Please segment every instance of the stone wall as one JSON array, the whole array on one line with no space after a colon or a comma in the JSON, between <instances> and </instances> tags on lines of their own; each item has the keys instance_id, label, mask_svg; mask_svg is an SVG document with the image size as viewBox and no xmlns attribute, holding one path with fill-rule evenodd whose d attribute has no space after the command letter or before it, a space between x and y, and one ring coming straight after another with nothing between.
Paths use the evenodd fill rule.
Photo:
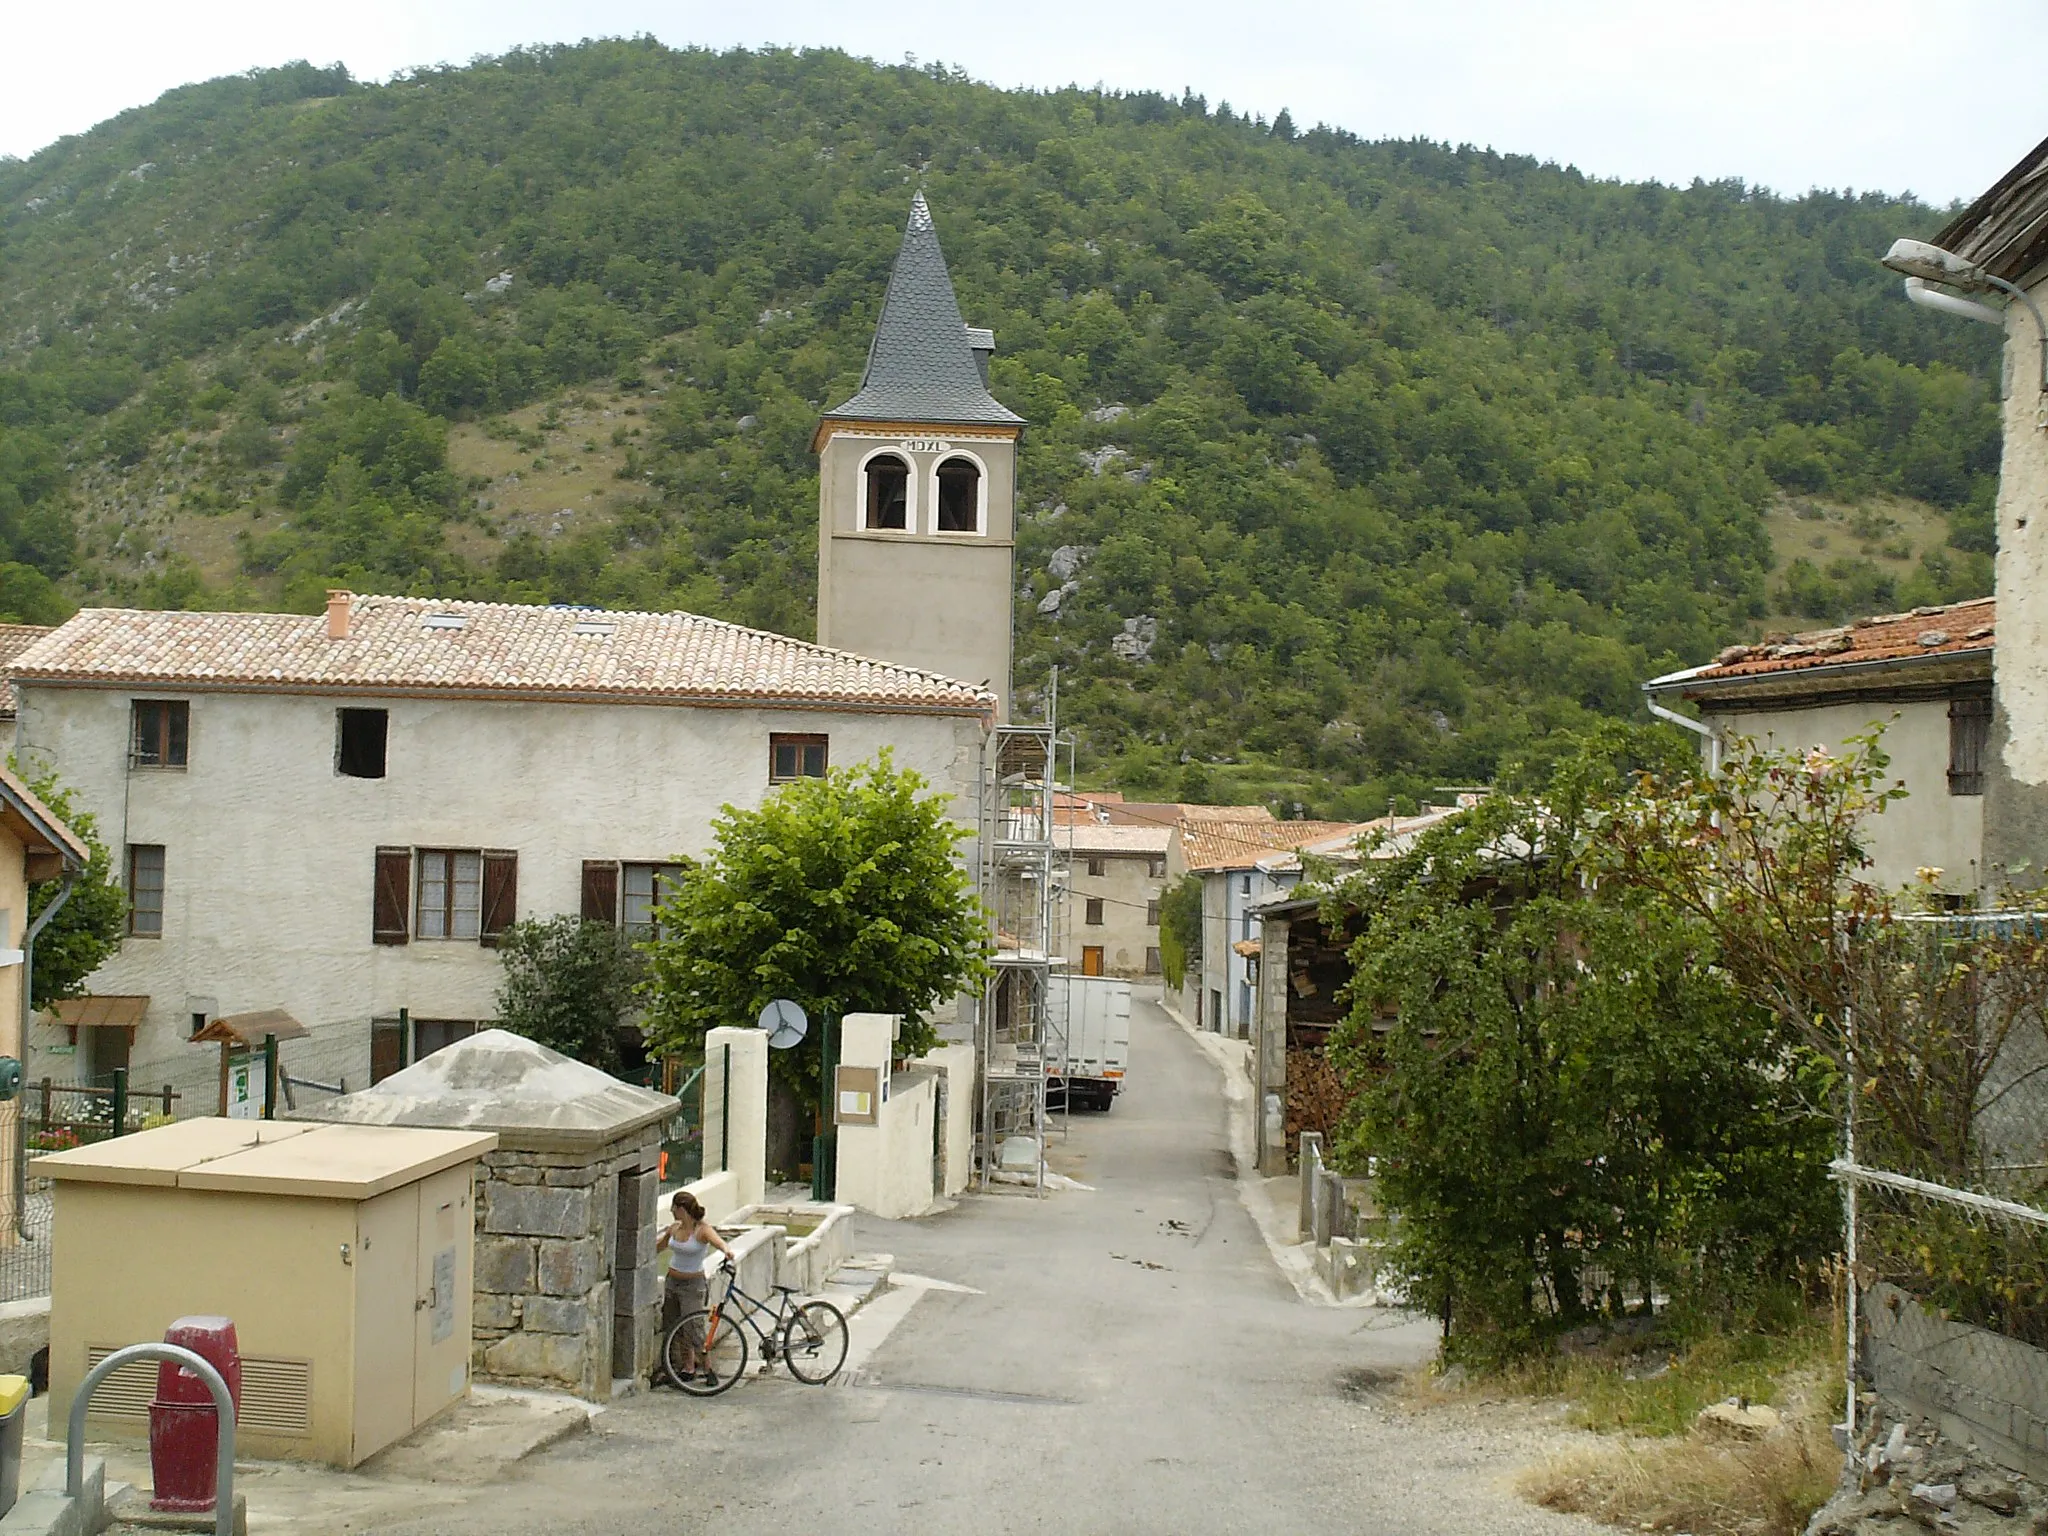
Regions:
<instances>
[{"instance_id":1,"label":"stone wall","mask_svg":"<svg viewBox=\"0 0 2048 1536\"><path fill-rule=\"evenodd\" d=\"M1897 1287L1881 1282L1864 1293L1862 1365L1878 1398L1896 1413L1930 1419L1947 1439L1976 1448L1997 1464L2037 1479L2048 1479L2048 1352L1973 1326L1940 1318Z\"/></svg>"},{"instance_id":2,"label":"stone wall","mask_svg":"<svg viewBox=\"0 0 2048 1536\"><path fill-rule=\"evenodd\" d=\"M472 1370L477 1376L574 1392L592 1400L609 1400L613 1377L645 1378L653 1365L659 1314L660 1278L655 1251L658 1133L652 1128L588 1154L503 1148L484 1157L478 1175ZM622 1207L621 1178L631 1181ZM621 1233L622 1209L631 1225Z\"/></svg>"}]
</instances>

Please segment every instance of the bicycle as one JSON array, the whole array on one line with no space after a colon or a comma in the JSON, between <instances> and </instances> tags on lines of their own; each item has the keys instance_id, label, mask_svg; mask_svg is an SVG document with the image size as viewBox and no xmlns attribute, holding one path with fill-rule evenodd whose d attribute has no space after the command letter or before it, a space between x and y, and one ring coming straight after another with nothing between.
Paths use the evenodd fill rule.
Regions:
<instances>
[{"instance_id":1,"label":"bicycle","mask_svg":"<svg viewBox=\"0 0 2048 1536\"><path fill-rule=\"evenodd\" d=\"M672 1385L688 1394L706 1398L725 1392L746 1372L750 1352L746 1332L750 1327L759 1343L766 1367L780 1358L797 1382L824 1386L838 1374L848 1353L849 1335L845 1316L830 1302L814 1301L793 1305L796 1287L776 1284L777 1301L773 1308L739 1288L736 1278L729 1276L726 1292L716 1305L684 1315L664 1338L661 1355L663 1369ZM684 1340L696 1337L697 1370L687 1374L680 1369ZM728 1318L726 1308L736 1300L741 1309Z\"/></svg>"}]
</instances>

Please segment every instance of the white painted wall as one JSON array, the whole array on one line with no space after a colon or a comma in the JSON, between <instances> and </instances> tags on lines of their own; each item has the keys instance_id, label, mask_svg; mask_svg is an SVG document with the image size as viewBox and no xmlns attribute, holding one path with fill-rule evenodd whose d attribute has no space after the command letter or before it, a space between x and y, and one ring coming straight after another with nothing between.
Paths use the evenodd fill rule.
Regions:
<instances>
[{"instance_id":1,"label":"white painted wall","mask_svg":"<svg viewBox=\"0 0 2048 1536\"><path fill-rule=\"evenodd\" d=\"M1902 780L1909 794L1866 824L1873 862L1868 878L1880 887L1897 888L1916 883L1917 869L1931 866L1945 871L1937 888L1951 893L1973 894L1982 868L1985 797L1950 795L1947 781L1950 729L1946 700L1902 703L1837 704L1825 707L1713 714L1711 702L1704 705L1709 723L1729 737L1742 736L1797 751L1817 745L1839 753L1850 736L1868 733L1876 725L1885 725L1882 746L1891 759L1887 778Z\"/></svg>"},{"instance_id":2,"label":"white painted wall","mask_svg":"<svg viewBox=\"0 0 2048 1536\"><path fill-rule=\"evenodd\" d=\"M768 1036L757 1027L719 1027L706 1032L701 1119L704 1174L730 1173L734 1178L729 1197L736 1206L759 1204L765 1197L768 1076Z\"/></svg>"},{"instance_id":3,"label":"white painted wall","mask_svg":"<svg viewBox=\"0 0 2048 1536\"><path fill-rule=\"evenodd\" d=\"M1249 916L1252 908L1293 887L1300 879L1299 871L1271 872L1255 869L1207 872L1204 879L1204 920L1202 1024L1207 1029L1238 1038L1249 1037L1255 1010L1253 961L1235 952L1237 942L1261 937L1258 919ZM1212 1017L1212 999L1221 996L1222 1020Z\"/></svg>"},{"instance_id":4,"label":"white painted wall","mask_svg":"<svg viewBox=\"0 0 2048 1536\"><path fill-rule=\"evenodd\" d=\"M518 914L523 918L579 911L582 860L655 860L707 851L721 805L756 806L766 797L770 732L827 733L834 767L863 762L885 747L955 800L954 815L972 827L982 722L947 715L94 689L35 685L21 688L16 751L29 773L53 765L92 813L118 862L129 842L166 846L166 911L161 939L132 939L91 978L92 991L151 997L133 1048L132 1079L139 1092L171 1082L189 1095L181 1112L211 1112L218 1051L186 1044L190 1014L283 1006L312 1028L312 1038L283 1045L284 1065L298 1076L367 1085L370 1018L408 1008L415 1019L491 1019L501 968L496 952L470 942L420 940L389 947L371 943L374 851L379 845L510 849L519 853ZM183 770L128 768L129 705L133 697L190 699L189 766ZM342 705L390 710L387 778L363 781L335 773L336 710ZM40 1023L31 1029L29 1073L71 1079L75 1059L49 1054L65 1031Z\"/></svg>"},{"instance_id":5,"label":"white painted wall","mask_svg":"<svg viewBox=\"0 0 2048 1536\"><path fill-rule=\"evenodd\" d=\"M944 1084L945 1105L941 1147L942 1161L939 1193L950 1197L964 1191L973 1174L976 1056L973 1044L955 1043L935 1048L918 1063L933 1070Z\"/></svg>"},{"instance_id":6,"label":"white painted wall","mask_svg":"<svg viewBox=\"0 0 2048 1536\"><path fill-rule=\"evenodd\" d=\"M850 1014L843 1019L839 1062L846 1066L875 1068L887 1091L876 1107L876 1125L839 1125L837 1132L835 1199L889 1220L924 1214L934 1201L935 1074L924 1068L893 1074L889 1070L901 1021L892 1015Z\"/></svg>"}]
</instances>

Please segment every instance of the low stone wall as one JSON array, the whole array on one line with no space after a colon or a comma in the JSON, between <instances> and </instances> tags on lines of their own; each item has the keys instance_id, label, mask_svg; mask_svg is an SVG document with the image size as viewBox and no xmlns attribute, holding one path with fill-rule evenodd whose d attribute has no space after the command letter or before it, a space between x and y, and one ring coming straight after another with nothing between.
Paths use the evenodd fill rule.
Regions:
<instances>
[{"instance_id":1,"label":"low stone wall","mask_svg":"<svg viewBox=\"0 0 2048 1536\"><path fill-rule=\"evenodd\" d=\"M31 1363L37 1353L48 1349L50 1342L50 1297L46 1295L0 1304L0 1373L31 1375Z\"/></svg>"},{"instance_id":2,"label":"low stone wall","mask_svg":"<svg viewBox=\"0 0 2048 1536\"><path fill-rule=\"evenodd\" d=\"M643 1376L652 1368L658 1323L660 1272L655 1259L658 1136L649 1130L632 1145L614 1144L594 1154L505 1149L484 1156L478 1175L472 1367L478 1376L575 1392L591 1400L609 1400L614 1374ZM628 1232L620 1234L622 1176L634 1181ZM636 1262L618 1265L622 1252Z\"/></svg>"},{"instance_id":3,"label":"low stone wall","mask_svg":"<svg viewBox=\"0 0 2048 1536\"><path fill-rule=\"evenodd\" d=\"M1865 1291L1862 1304L1863 1364L1876 1395L1896 1411L1932 1419L1947 1440L1975 1446L1999 1465L2037 1480L2048 1480L2048 1352L1973 1326L1941 1319L1921 1306L1909 1293L1883 1282Z\"/></svg>"},{"instance_id":4,"label":"low stone wall","mask_svg":"<svg viewBox=\"0 0 2048 1536\"><path fill-rule=\"evenodd\" d=\"M804 1294L817 1294L835 1270L852 1258L854 1207L849 1205L803 1202L786 1205L754 1206L734 1213L734 1222L787 1228L798 1225L811 1225L812 1229L802 1237L784 1239L780 1251L775 1282L795 1286Z\"/></svg>"}]
</instances>

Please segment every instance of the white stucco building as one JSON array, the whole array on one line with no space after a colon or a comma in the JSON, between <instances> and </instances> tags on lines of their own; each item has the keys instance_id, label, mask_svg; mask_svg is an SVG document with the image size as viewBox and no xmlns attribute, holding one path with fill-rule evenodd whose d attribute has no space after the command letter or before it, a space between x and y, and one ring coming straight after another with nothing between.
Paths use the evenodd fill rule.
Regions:
<instances>
[{"instance_id":1,"label":"white stucco building","mask_svg":"<svg viewBox=\"0 0 2048 1536\"><path fill-rule=\"evenodd\" d=\"M1914 885L1921 869L1941 870L1934 887L1954 904L1974 904L1981 889L1996 882L1985 861L1985 799L1989 776L1996 604L1989 598L1874 618L1759 645L1729 647L1712 663L1654 679L1643 686L1654 700L1693 702L1715 740L1702 746L1711 757L1737 735L1793 751L1818 746L1840 753L1849 739L1882 727L1881 746L1891 760L1886 774L1907 791L1865 826L1872 863L1867 878L1886 889Z\"/></svg>"},{"instance_id":2,"label":"white stucco building","mask_svg":"<svg viewBox=\"0 0 2048 1536\"><path fill-rule=\"evenodd\" d=\"M129 1001L97 1012L110 1023L31 1028L28 1073L82 1081L126 1065L138 1089L173 1085L190 1096L182 1112L210 1112L219 1059L187 1039L212 1016L282 1006L312 1030L282 1048L289 1073L357 1088L493 1018L501 967L491 939L513 920L568 912L644 925L662 864L706 851L721 806L757 806L778 782L864 761L885 749L948 795L971 827L983 744L998 705L993 690L687 614L612 613L336 593L324 616L86 610L24 651L11 668L18 697L16 749L26 772L54 766L96 818L130 891L129 938L91 980L94 994Z\"/></svg>"},{"instance_id":3,"label":"white stucco building","mask_svg":"<svg viewBox=\"0 0 2048 1536\"><path fill-rule=\"evenodd\" d=\"M2042 142L1927 242L1953 257L1953 273L1938 282L1959 291L1948 295L1910 278L1919 299L1950 309L1927 324L1962 324L1956 308L2001 326L2005 337L2002 386L2002 450L1996 511L1998 623L1992 714L1985 763L1983 860L1994 888L2037 888L2048 878L2048 541L2048 343L2037 306L2048 300L2048 141ZM2032 306L2013 297L2014 288L2029 296Z\"/></svg>"}]
</instances>

